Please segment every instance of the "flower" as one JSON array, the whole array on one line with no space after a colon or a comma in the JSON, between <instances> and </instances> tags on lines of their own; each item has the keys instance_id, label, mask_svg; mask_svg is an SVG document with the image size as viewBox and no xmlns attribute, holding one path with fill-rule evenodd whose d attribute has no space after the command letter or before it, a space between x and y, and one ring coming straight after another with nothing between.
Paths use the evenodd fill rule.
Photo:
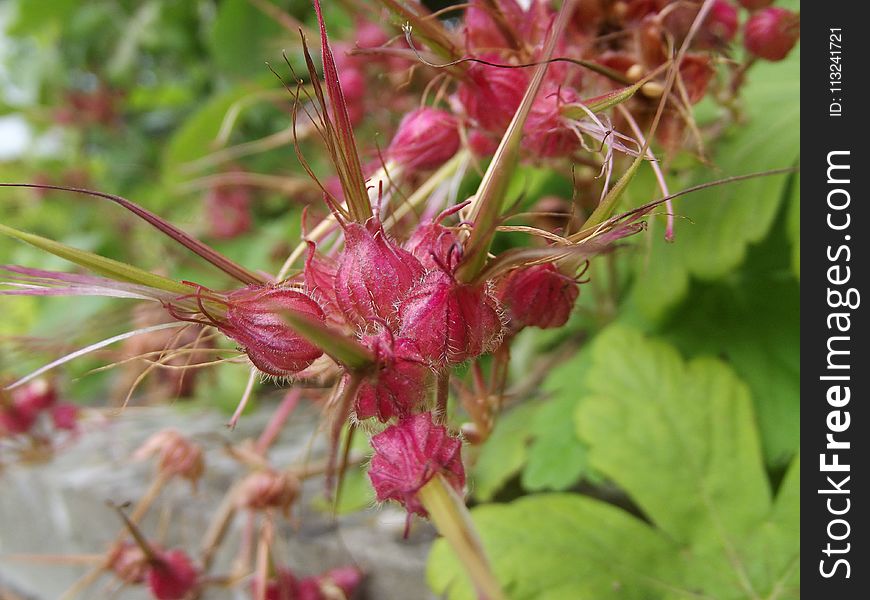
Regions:
<instances>
[{"instance_id":1,"label":"flower","mask_svg":"<svg viewBox=\"0 0 870 600\"><path fill-rule=\"evenodd\" d=\"M371 442L374 452L368 476L376 493L378 501L395 500L402 504L409 513L427 516L427 512L417 497L417 492L437 474L441 474L449 484L460 493L465 483L465 473L461 458L461 441L449 435L445 426L434 424L431 412L425 412L410 417L372 437Z\"/></svg>"},{"instance_id":2,"label":"flower","mask_svg":"<svg viewBox=\"0 0 870 600\"><path fill-rule=\"evenodd\" d=\"M423 107L406 114L400 123L397 131L387 151L388 158L411 170L428 170L437 168L452 157L459 150L460 140L458 123L455 117L446 111L429 107Z\"/></svg>"}]
</instances>

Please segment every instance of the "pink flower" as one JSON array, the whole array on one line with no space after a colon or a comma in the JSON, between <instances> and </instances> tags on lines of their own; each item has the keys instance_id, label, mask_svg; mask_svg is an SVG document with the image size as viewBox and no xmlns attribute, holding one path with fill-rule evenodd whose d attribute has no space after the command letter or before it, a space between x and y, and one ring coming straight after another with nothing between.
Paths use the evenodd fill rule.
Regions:
<instances>
[{"instance_id":1,"label":"pink flower","mask_svg":"<svg viewBox=\"0 0 870 600\"><path fill-rule=\"evenodd\" d=\"M744 27L744 46L751 53L758 57L771 61L778 61L784 59L796 44L800 36L800 16L786 9L775 7L770 7L759 10L751 15Z\"/></svg>"},{"instance_id":2,"label":"pink flower","mask_svg":"<svg viewBox=\"0 0 870 600\"><path fill-rule=\"evenodd\" d=\"M301 292L284 288L265 286L250 286L230 293L227 298L226 322L218 322L217 327L226 335L240 344L251 361L262 372L276 376L288 376L303 370L321 355L322 351L300 336L286 324L279 311L284 310L300 313L314 319L324 320L324 313L316 302Z\"/></svg>"},{"instance_id":3,"label":"pink flower","mask_svg":"<svg viewBox=\"0 0 870 600\"><path fill-rule=\"evenodd\" d=\"M79 414L79 410L76 405L69 403L59 403L50 408L50 416L55 428L59 430L70 431L75 431L77 428L77 423Z\"/></svg>"},{"instance_id":4,"label":"pink flower","mask_svg":"<svg viewBox=\"0 0 870 600\"><path fill-rule=\"evenodd\" d=\"M392 333L384 327L375 335L362 336L362 344L372 350L376 357L375 371L363 379L357 392L356 405L356 415L359 420L375 417L382 422L386 422L395 417L406 417L424 401L427 388L427 380L430 373L418 351L415 343L409 339L393 338Z\"/></svg>"},{"instance_id":5,"label":"pink flower","mask_svg":"<svg viewBox=\"0 0 870 600\"><path fill-rule=\"evenodd\" d=\"M376 494L378 501L395 500L402 504L409 513L427 516L427 512L417 497L417 492L437 474L441 474L452 487L461 492L465 482L465 473L461 458L461 441L449 435L446 427L434 424L431 412L425 412L408 418L372 437L371 442L374 452L369 471L369 477Z\"/></svg>"},{"instance_id":6,"label":"pink flower","mask_svg":"<svg viewBox=\"0 0 870 600\"><path fill-rule=\"evenodd\" d=\"M412 170L428 170L437 168L451 158L459 150L460 140L457 120L454 116L444 110L428 107L423 107L406 114L399 125L398 129L387 151L387 157Z\"/></svg>"},{"instance_id":7,"label":"pink flower","mask_svg":"<svg viewBox=\"0 0 870 600\"><path fill-rule=\"evenodd\" d=\"M154 597L158 600L181 600L196 587L199 576L198 571L186 554L181 550L177 549L160 554L157 561L151 565L147 575L148 585Z\"/></svg>"},{"instance_id":8,"label":"pink flower","mask_svg":"<svg viewBox=\"0 0 870 600\"><path fill-rule=\"evenodd\" d=\"M570 277L560 272L554 264L547 263L517 269L509 273L499 286L497 296L505 308L511 330L515 332L527 326L534 326L544 329L561 327L568 321L579 293L577 282Z\"/></svg>"},{"instance_id":9,"label":"pink flower","mask_svg":"<svg viewBox=\"0 0 870 600\"><path fill-rule=\"evenodd\" d=\"M500 341L503 327L497 302L491 295L485 283L467 284L458 282L448 273L440 269L429 272L420 284L415 287L399 305L399 315L401 322L399 336L415 340L422 356L437 366L456 364L494 349Z\"/></svg>"},{"instance_id":10,"label":"pink flower","mask_svg":"<svg viewBox=\"0 0 870 600\"><path fill-rule=\"evenodd\" d=\"M419 261L388 238L377 219L371 219L364 225L352 222L345 225L345 247L340 259L335 280L335 294L338 304L348 321L362 328L378 320L390 323L396 321L396 305L421 278L425 271Z\"/></svg>"}]
</instances>

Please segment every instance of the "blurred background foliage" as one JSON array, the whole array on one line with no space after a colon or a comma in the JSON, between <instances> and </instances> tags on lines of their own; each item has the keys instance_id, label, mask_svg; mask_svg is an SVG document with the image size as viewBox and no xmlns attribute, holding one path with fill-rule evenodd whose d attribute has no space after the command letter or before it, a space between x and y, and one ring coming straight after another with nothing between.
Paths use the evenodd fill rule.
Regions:
<instances>
[{"instance_id":1,"label":"blurred background foliage","mask_svg":"<svg viewBox=\"0 0 870 600\"><path fill-rule=\"evenodd\" d=\"M648 233L631 241L631 246L594 263L570 325L557 331L525 330L513 345L514 379L539 371L530 400L505 412L489 442L471 450L471 495L486 543L510 548L524 519L553 534L549 548L497 553L495 569L529 597L564 597L567 590L605 590L609 579L594 575L602 564L623 574L628 597L644 597L644 576L721 598L745 597L735 583L742 577L759 591L795 586L795 569L788 561L797 544L785 530L797 527L795 489L799 442L799 178L794 174L710 189L679 200L676 243L663 242L663 221L654 219ZM291 97L264 63L287 75L281 50L299 67L299 36L263 7L276 6L311 27L314 18L308 0L156 0L16 1L0 4L0 180L40 182L103 190L131 198L212 244L247 267L274 273L299 238L303 205L316 201L295 156L289 135ZM4 189L0 194L0 222L146 268L219 288L227 282L187 253L114 206L62 192ZM710 149L710 164L700 164L690 155L674 157L668 176L672 190L721 177L799 164L799 51L782 62L755 65L744 90L740 118ZM101 299L4 298L0 323L0 373L19 376L63 352L127 329L131 314L124 302ZM264 185L248 188L252 222L241 234L223 240L209 213L210 176L237 171L274 176ZM84 374L108 361L100 354L72 363L64 372L65 393L81 403L111 405L112 373ZM248 371L239 365L212 370L196 394L204 403L233 407ZM530 201L554 192L570 198L570 180L555 171L527 165L516 172L516 186ZM374 109L357 133L368 161L383 147L400 112ZM543 569L553 577L586 543L597 548L592 570L566 574L551 596L527 587ZM0 262L63 270L62 260L0 237ZM440 544L433 555L432 586L463 596L457 567ZM333 38L352 41L353 20L340 2L332 2L327 15ZM636 206L658 196L649 172L631 184L627 202ZM550 512L577 529L601 523L600 534L562 540L558 521L539 522ZM679 501L703 488L722 511L699 514ZM722 461L714 475L687 467L693 456L715 455ZM487 505L535 493L579 491L610 503L609 508L579 495L537 494L506 506ZM688 548L697 550L681 574L668 557ZM744 446L730 448L712 432L729 426ZM278 139L228 157L221 151L278 135ZM720 526L740 539L732 549L709 531ZM718 108L703 103L696 108L699 123L716 118ZM353 484L360 498L346 500L347 507L365 507L370 489ZM646 414L648 396L662 395L663 414ZM727 556L732 550L750 561L745 574ZM327 169L311 150L305 154L317 172ZM695 415L709 402L716 414ZM772 553L765 567L750 564Z\"/></svg>"}]
</instances>

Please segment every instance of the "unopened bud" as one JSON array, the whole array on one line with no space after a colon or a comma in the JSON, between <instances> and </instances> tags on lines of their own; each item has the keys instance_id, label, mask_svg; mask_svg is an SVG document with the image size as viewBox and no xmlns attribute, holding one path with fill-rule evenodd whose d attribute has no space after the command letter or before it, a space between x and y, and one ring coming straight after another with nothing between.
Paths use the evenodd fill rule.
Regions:
<instances>
[{"instance_id":1,"label":"unopened bud","mask_svg":"<svg viewBox=\"0 0 870 600\"><path fill-rule=\"evenodd\" d=\"M434 423L431 413L425 412L408 418L372 437L371 442L374 452L369 471L369 477L376 494L378 501L395 500L402 504L409 513L427 516L427 512L417 497L417 492L437 474L442 475L449 484L460 493L465 483L465 473L461 458L461 441L449 435L446 427Z\"/></svg>"},{"instance_id":2,"label":"unopened bud","mask_svg":"<svg viewBox=\"0 0 870 600\"><path fill-rule=\"evenodd\" d=\"M747 50L754 55L769 61L778 61L784 59L796 44L800 36L800 16L788 10L777 7L770 7L759 10L751 15L744 27L744 45Z\"/></svg>"},{"instance_id":3,"label":"unopened bud","mask_svg":"<svg viewBox=\"0 0 870 600\"><path fill-rule=\"evenodd\" d=\"M298 496L301 484L296 476L288 472L277 472L268 470L251 473L242 482L237 499L237 506L255 511L261 511L274 508L280 509L287 516L291 507Z\"/></svg>"},{"instance_id":4,"label":"unopened bud","mask_svg":"<svg viewBox=\"0 0 870 600\"><path fill-rule=\"evenodd\" d=\"M409 113L403 118L387 151L387 157L412 171L436 169L456 154L459 148L460 142L458 123L455 117L444 110L428 107L423 107Z\"/></svg>"}]
</instances>

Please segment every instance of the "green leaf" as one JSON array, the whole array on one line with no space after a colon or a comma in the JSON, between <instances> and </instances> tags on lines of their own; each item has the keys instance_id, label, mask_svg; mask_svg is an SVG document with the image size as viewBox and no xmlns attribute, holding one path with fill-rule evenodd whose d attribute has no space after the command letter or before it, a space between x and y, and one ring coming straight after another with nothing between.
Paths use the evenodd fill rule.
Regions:
<instances>
[{"instance_id":1,"label":"green leaf","mask_svg":"<svg viewBox=\"0 0 870 600\"><path fill-rule=\"evenodd\" d=\"M594 599L613 598L615 589L624 600L651 598L646 581L652 581L675 560L677 548L645 523L610 505L576 495L564 494L547 494L527 497L505 505L486 505L472 510L473 519L492 563L495 575L503 584L508 597L513 600L540 599ZM470 600L477 597L456 560L443 540L437 540L429 557L427 579L435 594L444 594L451 600Z\"/></svg>"},{"instance_id":2,"label":"green leaf","mask_svg":"<svg viewBox=\"0 0 870 600\"><path fill-rule=\"evenodd\" d=\"M593 366L586 383L593 395L578 407L577 421L581 437L590 443L590 462L629 493L642 510L673 538L681 542L718 535L720 527L736 534L752 527L770 506L770 494L762 463L750 398L747 389L721 361L701 358L686 364L672 346L647 339L632 329L614 326L602 333L595 342Z\"/></svg>"},{"instance_id":3,"label":"green leaf","mask_svg":"<svg viewBox=\"0 0 870 600\"><path fill-rule=\"evenodd\" d=\"M575 394L548 401L538 410L533 422L533 431L535 436L527 451L527 462L522 474L521 483L524 489L533 491L552 490L560 491L569 488L578 481L588 470L587 446L579 439L569 416L573 414L580 397Z\"/></svg>"},{"instance_id":4,"label":"green leaf","mask_svg":"<svg viewBox=\"0 0 870 600\"><path fill-rule=\"evenodd\" d=\"M779 175L703 190L676 202L675 212L689 220L678 220L675 243L667 244L660 235L654 237L649 255L640 257L638 279L633 291L633 300L647 317L658 318L688 291L690 277L708 280L721 278L743 261L749 245L764 238L772 225L782 201L788 177ZM722 176L754 172L796 164L800 149L799 53L795 51L782 63L757 63L749 73L749 80L743 94L746 107L746 123L736 126L717 146L714 163ZM717 174L706 167L698 171L696 183L715 179Z\"/></svg>"},{"instance_id":5,"label":"green leaf","mask_svg":"<svg viewBox=\"0 0 870 600\"><path fill-rule=\"evenodd\" d=\"M186 119L181 127L176 130L168 142L163 157L163 176L165 184L174 185L201 173L191 171L188 164L217 150L214 146L214 142L220 130L224 117L234 103L248 95L256 92L262 88L257 85L250 83L236 86L215 95L209 99L196 111Z\"/></svg>"},{"instance_id":6,"label":"green leaf","mask_svg":"<svg viewBox=\"0 0 870 600\"><path fill-rule=\"evenodd\" d=\"M794 279L776 274L747 272L744 268L725 283L694 285L689 297L660 328L663 335L689 354L714 354L728 361L752 391L766 462L773 467L783 467L798 450L800 438L800 287Z\"/></svg>"},{"instance_id":7,"label":"green leaf","mask_svg":"<svg viewBox=\"0 0 870 600\"><path fill-rule=\"evenodd\" d=\"M220 4L209 39L210 49L216 63L221 72L235 78L244 79L260 73L256 70L262 66L265 70L265 62L280 60L281 50L299 43L299 35L284 28L275 19L258 9L253 3L246 0L224 0ZM286 7L286 2L269 2L279 9L283 9L282 4Z\"/></svg>"},{"instance_id":8,"label":"green leaf","mask_svg":"<svg viewBox=\"0 0 870 600\"><path fill-rule=\"evenodd\" d=\"M491 436L482 446L471 471L472 481L471 489L474 497L480 500L490 500L509 479L519 473L525 463L527 455L527 446L532 434L531 428L532 418L539 405L538 403L525 403L501 415Z\"/></svg>"},{"instance_id":9,"label":"green leaf","mask_svg":"<svg viewBox=\"0 0 870 600\"><path fill-rule=\"evenodd\" d=\"M592 394L577 405L577 429L589 445L589 463L631 496L619 506L634 505L649 521L641 520L621 508L578 495L562 494L530 496L505 505L483 505L471 511L496 575L512 599L571 598L596 600L610 598L741 600L747 598L795 598L799 588L799 457L794 461L774 502L763 464L748 390L723 362L705 357L686 362L672 346L616 324L599 335L592 348L592 363L584 384ZM428 580L435 592L454 600L476 597L461 568L442 541L437 541L429 558Z\"/></svg>"},{"instance_id":10,"label":"green leaf","mask_svg":"<svg viewBox=\"0 0 870 600\"><path fill-rule=\"evenodd\" d=\"M133 283L175 293L186 294L190 292L190 288L170 279L151 273L122 262L107 258L60 243L37 235L19 231L10 227L0 224L0 233L27 243L66 260L88 269L97 274L119 281Z\"/></svg>"}]
</instances>

